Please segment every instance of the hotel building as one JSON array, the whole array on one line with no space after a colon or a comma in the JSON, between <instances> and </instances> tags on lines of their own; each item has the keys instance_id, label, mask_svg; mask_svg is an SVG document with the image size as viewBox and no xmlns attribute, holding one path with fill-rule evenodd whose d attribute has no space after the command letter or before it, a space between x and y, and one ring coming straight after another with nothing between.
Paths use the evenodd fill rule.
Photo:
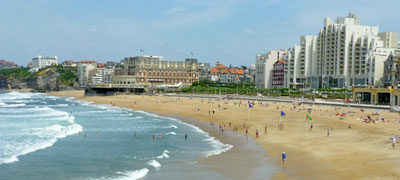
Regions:
<instances>
[{"instance_id":1,"label":"hotel building","mask_svg":"<svg viewBox=\"0 0 400 180\"><path fill-rule=\"evenodd\" d=\"M135 57L127 57L122 61L123 67L115 70L115 75L112 80L112 84L127 85L140 85L147 86L170 85L174 85L182 82L183 85L192 85L193 82L199 82L199 69L198 60L194 58L189 58L184 61L164 61L162 56L137 56Z\"/></svg>"}]
</instances>

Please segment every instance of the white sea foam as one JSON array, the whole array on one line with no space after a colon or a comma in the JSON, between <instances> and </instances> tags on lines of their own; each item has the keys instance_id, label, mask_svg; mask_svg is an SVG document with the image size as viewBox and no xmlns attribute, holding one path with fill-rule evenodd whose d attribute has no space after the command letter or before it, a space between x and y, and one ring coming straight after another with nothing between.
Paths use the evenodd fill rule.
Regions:
<instances>
[{"instance_id":1,"label":"white sea foam","mask_svg":"<svg viewBox=\"0 0 400 180\"><path fill-rule=\"evenodd\" d=\"M137 180L142 178L146 176L149 171L149 169L145 168L142 169L134 171L118 172L117 173L123 176L122 177L112 178L108 178L111 180L111 179L114 180Z\"/></svg>"},{"instance_id":2,"label":"white sea foam","mask_svg":"<svg viewBox=\"0 0 400 180\"><path fill-rule=\"evenodd\" d=\"M169 153L168 155L169 151L168 150L164 150L162 154L159 156L157 156L158 159L169 158Z\"/></svg>"},{"instance_id":3,"label":"white sea foam","mask_svg":"<svg viewBox=\"0 0 400 180\"><path fill-rule=\"evenodd\" d=\"M155 160L151 160L146 163L150 166L152 166L157 169L162 166L161 165L161 164Z\"/></svg>"},{"instance_id":4,"label":"white sea foam","mask_svg":"<svg viewBox=\"0 0 400 180\"><path fill-rule=\"evenodd\" d=\"M209 151L205 152L206 157L212 156L213 155L217 155L227 151L231 149L233 146L229 144L224 144L218 140L213 137L211 137L205 140L204 141L208 142L211 146L215 148L214 150Z\"/></svg>"},{"instance_id":5,"label":"white sea foam","mask_svg":"<svg viewBox=\"0 0 400 180\"><path fill-rule=\"evenodd\" d=\"M163 128L172 128L177 129L178 127L177 126L173 124L170 124L166 127Z\"/></svg>"},{"instance_id":6,"label":"white sea foam","mask_svg":"<svg viewBox=\"0 0 400 180\"><path fill-rule=\"evenodd\" d=\"M23 103L19 104L9 104L1 103L0 101L0 106L3 107L17 107L24 106L27 105Z\"/></svg>"},{"instance_id":7,"label":"white sea foam","mask_svg":"<svg viewBox=\"0 0 400 180\"><path fill-rule=\"evenodd\" d=\"M165 134L167 135L176 135L176 132L169 132L167 133Z\"/></svg>"},{"instance_id":8,"label":"white sea foam","mask_svg":"<svg viewBox=\"0 0 400 180\"><path fill-rule=\"evenodd\" d=\"M82 130L82 126L78 124L74 123L74 116L67 117L62 120L68 120L71 125L63 126L59 124L54 124L46 127L38 128L34 128L30 129L32 138L25 139L17 142L13 141L9 142L4 142L2 151L0 150L2 156L0 158L0 164L5 163L10 163L18 161L18 156L25 155L32 152L52 146L58 139L63 138L69 135L76 134ZM50 108L46 109L50 110L53 114L57 112L64 115L65 112L58 111Z\"/></svg>"}]
</instances>

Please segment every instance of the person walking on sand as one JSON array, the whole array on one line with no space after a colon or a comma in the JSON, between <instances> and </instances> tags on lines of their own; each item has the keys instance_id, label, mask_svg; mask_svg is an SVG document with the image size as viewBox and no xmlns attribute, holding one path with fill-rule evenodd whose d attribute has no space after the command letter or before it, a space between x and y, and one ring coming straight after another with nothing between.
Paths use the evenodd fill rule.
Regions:
<instances>
[{"instance_id":1,"label":"person walking on sand","mask_svg":"<svg viewBox=\"0 0 400 180\"><path fill-rule=\"evenodd\" d=\"M282 155L282 162L284 165L286 157L287 156L285 152L283 152Z\"/></svg>"},{"instance_id":2,"label":"person walking on sand","mask_svg":"<svg viewBox=\"0 0 400 180\"><path fill-rule=\"evenodd\" d=\"M393 137L392 140L392 145L393 149L396 149L396 137Z\"/></svg>"},{"instance_id":3,"label":"person walking on sand","mask_svg":"<svg viewBox=\"0 0 400 180\"><path fill-rule=\"evenodd\" d=\"M310 127L310 131L312 131L313 127L313 123L311 123Z\"/></svg>"},{"instance_id":4,"label":"person walking on sand","mask_svg":"<svg viewBox=\"0 0 400 180\"><path fill-rule=\"evenodd\" d=\"M330 130L328 129L327 129L327 136L328 138L330 134Z\"/></svg>"},{"instance_id":5,"label":"person walking on sand","mask_svg":"<svg viewBox=\"0 0 400 180\"><path fill-rule=\"evenodd\" d=\"M256 130L256 138L260 137L259 136L258 130Z\"/></svg>"},{"instance_id":6,"label":"person walking on sand","mask_svg":"<svg viewBox=\"0 0 400 180\"><path fill-rule=\"evenodd\" d=\"M267 126L265 126L265 134L267 134Z\"/></svg>"},{"instance_id":7,"label":"person walking on sand","mask_svg":"<svg viewBox=\"0 0 400 180\"><path fill-rule=\"evenodd\" d=\"M246 136L248 133L248 129L246 127Z\"/></svg>"}]
</instances>

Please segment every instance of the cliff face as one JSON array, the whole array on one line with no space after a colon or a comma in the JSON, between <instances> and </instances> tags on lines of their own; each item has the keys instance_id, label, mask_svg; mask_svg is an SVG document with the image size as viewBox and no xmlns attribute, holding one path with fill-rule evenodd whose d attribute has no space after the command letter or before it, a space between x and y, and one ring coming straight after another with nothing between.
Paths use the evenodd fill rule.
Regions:
<instances>
[{"instance_id":1,"label":"cliff face","mask_svg":"<svg viewBox=\"0 0 400 180\"><path fill-rule=\"evenodd\" d=\"M50 91L58 91L59 89L57 78L61 75L58 73L53 69L49 69L49 70L42 72L36 76L29 78L26 80L28 89L29 88L31 88L41 92Z\"/></svg>"},{"instance_id":2,"label":"cliff face","mask_svg":"<svg viewBox=\"0 0 400 180\"><path fill-rule=\"evenodd\" d=\"M72 83L74 85L68 85L59 80L61 73L58 72L54 69L50 68L40 72L36 75L25 79L15 78L7 78L3 76L0 75L0 89L17 89L30 88L40 92L52 91L56 91L64 89L75 89L79 87L79 86L78 82Z\"/></svg>"}]
</instances>

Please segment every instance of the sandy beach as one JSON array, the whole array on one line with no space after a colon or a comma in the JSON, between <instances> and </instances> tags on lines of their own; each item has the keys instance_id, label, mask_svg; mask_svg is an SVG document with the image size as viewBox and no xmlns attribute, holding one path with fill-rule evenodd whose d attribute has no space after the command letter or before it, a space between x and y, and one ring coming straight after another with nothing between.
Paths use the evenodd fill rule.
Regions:
<instances>
[{"instance_id":1,"label":"sandy beach","mask_svg":"<svg viewBox=\"0 0 400 180\"><path fill-rule=\"evenodd\" d=\"M212 100L196 98L184 98L157 96L124 95L101 97L83 97L83 91L61 91L47 93L50 95L72 97L100 104L111 104L116 106L146 111L168 116L175 115L191 118L205 123L214 122L216 127L220 125L226 129L233 129L237 127L236 131L245 135L248 129L248 136L252 138L266 150L266 157L279 168L272 179L400 179L400 173L398 165L400 161L400 147L392 148L391 137L400 135L399 114L379 111L379 115L373 115L377 112L372 109L366 109L362 111L358 108L341 108L325 106L313 106L306 105L302 106L284 103L263 102L263 105L256 101L253 107L249 109L247 103L236 100ZM285 130L279 130L278 126L281 116L281 110L287 115L281 118ZM280 158L283 151L287 152L287 161L282 165ZM306 128L306 115L309 108L313 109L309 115L313 120L307 122L307 132ZM366 123L362 121L368 116L376 123ZM232 166L232 171L227 173L235 173L238 166ZM211 134L218 139L218 133ZM242 166L251 166L251 162ZM259 133L258 139L256 135L257 129ZM385 122L379 120L384 117ZM310 129L311 122L314 126ZM346 114L341 116L342 112ZM267 132L264 131L267 126ZM211 111L215 110L215 114Z\"/></svg>"}]
</instances>

